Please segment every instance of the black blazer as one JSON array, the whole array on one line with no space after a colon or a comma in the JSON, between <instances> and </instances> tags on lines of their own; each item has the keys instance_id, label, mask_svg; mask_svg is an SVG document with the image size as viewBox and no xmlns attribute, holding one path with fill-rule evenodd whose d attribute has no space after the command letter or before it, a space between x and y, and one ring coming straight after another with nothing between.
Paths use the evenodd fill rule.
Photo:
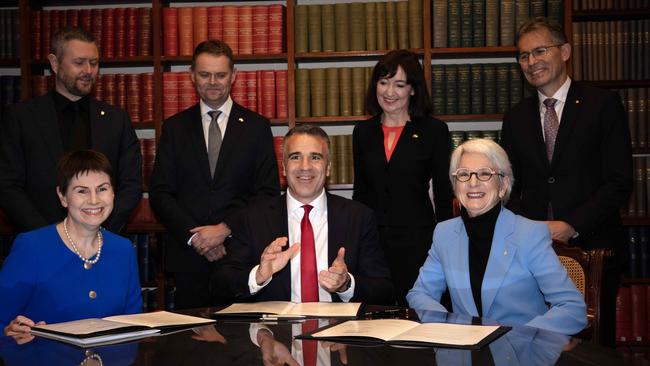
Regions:
<instances>
[{"instance_id":1,"label":"black blazer","mask_svg":"<svg viewBox=\"0 0 650 366\"><path fill-rule=\"evenodd\" d=\"M386 161L384 146L384 137L379 115L368 120L357 123L353 132L354 170L355 175L353 199L364 203L375 211L379 225L396 226L434 226L437 221L442 221L452 217L452 201L453 195L448 174L450 154L450 139L447 124L434 118L424 119L415 119L406 124L394 149L390 162ZM435 215L429 196L429 180L433 178L433 190L436 209Z\"/></svg>"},{"instance_id":2,"label":"black blazer","mask_svg":"<svg viewBox=\"0 0 650 366\"><path fill-rule=\"evenodd\" d=\"M616 93L591 87L572 81L562 115L552 162L548 162L542 130L537 93L521 102L504 116L501 143L508 154L512 164L515 180L509 206L515 212L532 219L547 220L548 202L552 203L554 219L564 221L573 226L579 235L573 242L587 249L595 247L613 247L621 243L623 233L619 210L627 201L632 188L632 164L630 135L621 99Z\"/></svg>"},{"instance_id":3,"label":"black blazer","mask_svg":"<svg viewBox=\"0 0 650 366\"><path fill-rule=\"evenodd\" d=\"M2 124L0 135L0 206L20 231L27 231L60 221L65 217L66 211L61 205L56 193L56 163L63 154L62 142L52 91L42 96L12 106ZM103 102L90 99L90 124L91 148L106 155L112 166L115 182L115 200L113 212L103 226L117 233L125 224L142 195L142 182L140 145L127 113L120 109Z\"/></svg>"},{"instance_id":4,"label":"black blazer","mask_svg":"<svg viewBox=\"0 0 650 366\"><path fill-rule=\"evenodd\" d=\"M228 253L212 278L211 285L212 292L221 296L225 294L233 300L245 299L255 301L279 300L284 301L291 301L291 272L289 264L273 276L271 282L252 297L248 288L248 279L251 269L259 263L262 251L276 238L288 235L288 226L286 194L250 205L233 230L233 236L226 247ZM345 247L345 261L349 272L355 277L355 291L352 300L375 304L392 304L394 300L393 287L384 255L378 241L378 234L371 210L359 203L335 195L327 194L328 220L328 264L333 262L340 247ZM333 301L339 301L338 297L333 293Z\"/></svg>"},{"instance_id":5,"label":"black blazer","mask_svg":"<svg viewBox=\"0 0 650 366\"><path fill-rule=\"evenodd\" d=\"M211 176L200 113L199 103L165 120L157 150L156 159L151 179L150 198L152 207L157 217L170 233L170 242L166 245L165 268L172 272L207 272L209 268L208 261L186 244L191 236L190 229L204 225L214 225L224 221L254 197L279 195L279 178L269 120L233 102L213 180Z\"/></svg>"}]
</instances>

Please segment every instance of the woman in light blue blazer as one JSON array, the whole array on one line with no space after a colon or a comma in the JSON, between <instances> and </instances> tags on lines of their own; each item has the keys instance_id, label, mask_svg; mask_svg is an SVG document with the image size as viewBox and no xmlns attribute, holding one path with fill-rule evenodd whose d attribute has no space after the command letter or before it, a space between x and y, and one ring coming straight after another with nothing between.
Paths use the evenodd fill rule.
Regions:
<instances>
[{"instance_id":1,"label":"woman in light blue blazer","mask_svg":"<svg viewBox=\"0 0 650 366\"><path fill-rule=\"evenodd\" d=\"M453 152L450 164L450 178L456 196L462 205L461 216L438 224L434 232L432 247L415 283L406 297L411 308L418 310L448 311L438 302L445 289L449 289L453 307L453 312L492 319L506 325L527 325L564 334L576 334L587 325L586 306L582 296L568 276L553 249L547 225L517 215L502 206L507 202L512 188L513 178L511 166L505 151L493 141L482 139L466 141Z\"/></svg>"}]
</instances>

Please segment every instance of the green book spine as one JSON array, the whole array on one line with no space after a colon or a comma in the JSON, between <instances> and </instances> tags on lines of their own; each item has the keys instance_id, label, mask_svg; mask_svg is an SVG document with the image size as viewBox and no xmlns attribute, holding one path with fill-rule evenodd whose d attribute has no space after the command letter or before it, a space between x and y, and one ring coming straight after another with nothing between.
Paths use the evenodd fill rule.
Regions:
<instances>
[{"instance_id":1,"label":"green book spine","mask_svg":"<svg viewBox=\"0 0 650 366\"><path fill-rule=\"evenodd\" d=\"M296 116L300 118L301 117L311 117L310 102L311 98L310 97L309 69L296 69Z\"/></svg>"},{"instance_id":2,"label":"green book spine","mask_svg":"<svg viewBox=\"0 0 650 366\"><path fill-rule=\"evenodd\" d=\"M483 64L483 73L484 87L483 91L484 101L484 114L497 114L496 101L496 64Z\"/></svg>"},{"instance_id":3,"label":"green book spine","mask_svg":"<svg viewBox=\"0 0 650 366\"><path fill-rule=\"evenodd\" d=\"M386 2L386 26L387 48L390 50L398 48L397 33L397 19L396 2Z\"/></svg>"},{"instance_id":4,"label":"green book spine","mask_svg":"<svg viewBox=\"0 0 650 366\"><path fill-rule=\"evenodd\" d=\"M345 3L334 3L335 13L335 23L336 27L335 32L335 42L336 51L350 51L350 34L349 30L350 24L350 17L349 4Z\"/></svg>"},{"instance_id":5,"label":"green book spine","mask_svg":"<svg viewBox=\"0 0 650 366\"><path fill-rule=\"evenodd\" d=\"M386 27L386 3L382 2L378 2L380 3L376 3L376 18L377 50L387 50Z\"/></svg>"},{"instance_id":6,"label":"green book spine","mask_svg":"<svg viewBox=\"0 0 650 366\"><path fill-rule=\"evenodd\" d=\"M471 108L471 114L484 114L483 103L483 68L481 64L470 64L470 70Z\"/></svg>"},{"instance_id":7,"label":"green book spine","mask_svg":"<svg viewBox=\"0 0 650 366\"><path fill-rule=\"evenodd\" d=\"M445 73L446 103L445 114L450 115L454 115L458 114L458 87L457 83L458 79L457 65L445 65Z\"/></svg>"},{"instance_id":8,"label":"green book spine","mask_svg":"<svg viewBox=\"0 0 650 366\"><path fill-rule=\"evenodd\" d=\"M372 2L367 2L369 3L364 3L365 11L365 25L366 43L365 50L377 50L377 24L376 20L377 16L377 10L376 3Z\"/></svg>"},{"instance_id":9,"label":"green book spine","mask_svg":"<svg viewBox=\"0 0 650 366\"><path fill-rule=\"evenodd\" d=\"M472 0L472 21L473 25L472 32L472 45L475 47L482 47L486 45L485 40L486 25L485 20L485 0Z\"/></svg>"},{"instance_id":10,"label":"green book spine","mask_svg":"<svg viewBox=\"0 0 650 366\"><path fill-rule=\"evenodd\" d=\"M615 80L623 80L623 43L624 45L623 36L623 21L615 21L615 63L616 67ZM646 60L650 60L650 57L647 57ZM584 64L584 56L582 63ZM584 47L582 53L584 54ZM583 24L581 23L575 23L578 24ZM646 49L650 50L650 48ZM584 44L584 37L583 42Z\"/></svg>"},{"instance_id":11,"label":"green book spine","mask_svg":"<svg viewBox=\"0 0 650 366\"><path fill-rule=\"evenodd\" d=\"M309 69L310 90L311 98L311 117L318 117L325 116L326 106L326 94L325 69L321 68L317 68L313 69Z\"/></svg>"},{"instance_id":12,"label":"green book spine","mask_svg":"<svg viewBox=\"0 0 650 366\"><path fill-rule=\"evenodd\" d=\"M397 28L397 33L398 47L401 49L409 49L409 26L408 7L408 3L404 1L396 2Z\"/></svg>"},{"instance_id":13,"label":"green book spine","mask_svg":"<svg viewBox=\"0 0 650 366\"><path fill-rule=\"evenodd\" d=\"M339 80L340 106L340 116L352 116L352 75L351 68L347 67L338 69Z\"/></svg>"},{"instance_id":14,"label":"green book spine","mask_svg":"<svg viewBox=\"0 0 650 366\"><path fill-rule=\"evenodd\" d=\"M572 78L575 80L582 80L582 53L583 51L581 25L583 23L575 22L572 25L572 42L573 50L572 55L573 73Z\"/></svg>"},{"instance_id":15,"label":"green book spine","mask_svg":"<svg viewBox=\"0 0 650 366\"><path fill-rule=\"evenodd\" d=\"M447 0L433 0L432 32L433 43L433 47L447 47L447 17L448 11Z\"/></svg>"},{"instance_id":16,"label":"green book spine","mask_svg":"<svg viewBox=\"0 0 650 366\"><path fill-rule=\"evenodd\" d=\"M352 114L356 116L363 115L365 114L365 101L364 99L366 86L365 83L365 67L353 67L352 70Z\"/></svg>"},{"instance_id":17,"label":"green book spine","mask_svg":"<svg viewBox=\"0 0 650 366\"><path fill-rule=\"evenodd\" d=\"M472 15L472 0L460 0L460 11L461 29L460 31L461 47L472 47L473 43Z\"/></svg>"},{"instance_id":18,"label":"green book spine","mask_svg":"<svg viewBox=\"0 0 650 366\"><path fill-rule=\"evenodd\" d=\"M504 113L508 111L509 107L509 72L507 63L501 63L496 65L496 89L497 109L497 113Z\"/></svg>"},{"instance_id":19,"label":"green book spine","mask_svg":"<svg viewBox=\"0 0 650 366\"><path fill-rule=\"evenodd\" d=\"M499 26L500 22L499 17L499 4L498 0L486 0L485 13L485 18L486 22L485 29L485 40L486 46L490 47L494 47L499 45Z\"/></svg>"},{"instance_id":20,"label":"green book spine","mask_svg":"<svg viewBox=\"0 0 650 366\"><path fill-rule=\"evenodd\" d=\"M295 8L294 40L295 46L295 53L301 53L308 52L308 24L307 5L297 5Z\"/></svg>"},{"instance_id":21,"label":"green book spine","mask_svg":"<svg viewBox=\"0 0 650 366\"><path fill-rule=\"evenodd\" d=\"M345 160L347 168L348 174L349 184L354 183L354 165L352 140L352 136L353 135L349 134L344 136L346 143Z\"/></svg>"},{"instance_id":22,"label":"green book spine","mask_svg":"<svg viewBox=\"0 0 650 366\"><path fill-rule=\"evenodd\" d=\"M327 68L325 73L326 81L326 116L338 116L339 114L340 97L339 92L339 72L337 68Z\"/></svg>"},{"instance_id":23,"label":"green book spine","mask_svg":"<svg viewBox=\"0 0 650 366\"><path fill-rule=\"evenodd\" d=\"M363 3L349 3L350 15L350 38L351 36L350 49L352 51L360 51L365 50L366 43L365 24L365 7Z\"/></svg>"},{"instance_id":24,"label":"green book spine","mask_svg":"<svg viewBox=\"0 0 650 366\"><path fill-rule=\"evenodd\" d=\"M369 85L370 81L372 78L373 67L365 67L364 77L364 86L366 89L363 90L367 90L367 87ZM364 96L365 98L365 93Z\"/></svg>"},{"instance_id":25,"label":"green book spine","mask_svg":"<svg viewBox=\"0 0 650 366\"><path fill-rule=\"evenodd\" d=\"M547 17L554 20L561 25L563 24L563 0L547 0Z\"/></svg>"},{"instance_id":26,"label":"green book spine","mask_svg":"<svg viewBox=\"0 0 650 366\"><path fill-rule=\"evenodd\" d=\"M330 174L327 179L328 185L339 184L338 169L339 162L338 161L338 153L337 155L339 141L338 139L338 135L331 135L330 138Z\"/></svg>"},{"instance_id":27,"label":"green book spine","mask_svg":"<svg viewBox=\"0 0 650 366\"><path fill-rule=\"evenodd\" d=\"M546 14L546 0L530 0L530 16L531 18L538 17L544 17Z\"/></svg>"},{"instance_id":28,"label":"green book spine","mask_svg":"<svg viewBox=\"0 0 650 366\"><path fill-rule=\"evenodd\" d=\"M437 65L432 65L432 95L433 113L436 115L441 115L445 114L446 107L445 92L446 89L445 84L445 72L444 65L439 65L435 64Z\"/></svg>"},{"instance_id":29,"label":"green book spine","mask_svg":"<svg viewBox=\"0 0 650 366\"><path fill-rule=\"evenodd\" d=\"M338 164L337 168L339 177L339 184L348 184L352 183L349 174L349 167L347 157L348 148L347 144L348 140L347 140L345 135L337 135L337 143L338 143L336 152Z\"/></svg>"},{"instance_id":30,"label":"green book spine","mask_svg":"<svg viewBox=\"0 0 650 366\"><path fill-rule=\"evenodd\" d=\"M509 97L510 107L512 107L519 103L522 99L523 95L523 83L521 71L520 67L518 63L512 63L508 65L509 73L509 93L510 91Z\"/></svg>"},{"instance_id":31,"label":"green book spine","mask_svg":"<svg viewBox=\"0 0 650 366\"><path fill-rule=\"evenodd\" d=\"M322 32L321 23L321 6L317 4L312 5L308 5L308 16L309 52L322 52L322 41L321 36Z\"/></svg>"},{"instance_id":32,"label":"green book spine","mask_svg":"<svg viewBox=\"0 0 650 366\"><path fill-rule=\"evenodd\" d=\"M457 86L458 94L457 98L458 110L457 109L458 114L471 114L471 103L470 80L470 64L462 64L457 66L457 73L458 77Z\"/></svg>"},{"instance_id":33,"label":"green book spine","mask_svg":"<svg viewBox=\"0 0 650 366\"><path fill-rule=\"evenodd\" d=\"M448 46L451 48L457 48L461 46L461 30L460 7L460 0L449 0L448 3Z\"/></svg>"},{"instance_id":34,"label":"green book spine","mask_svg":"<svg viewBox=\"0 0 650 366\"><path fill-rule=\"evenodd\" d=\"M514 0L501 0L500 5L500 46L510 46L514 45L515 12L514 11L515 5Z\"/></svg>"},{"instance_id":35,"label":"green book spine","mask_svg":"<svg viewBox=\"0 0 650 366\"><path fill-rule=\"evenodd\" d=\"M530 5L529 0L515 0L515 24L514 31L516 32L523 23L529 19L530 13ZM513 43L514 45L514 40Z\"/></svg>"},{"instance_id":36,"label":"green book spine","mask_svg":"<svg viewBox=\"0 0 650 366\"><path fill-rule=\"evenodd\" d=\"M336 40L335 21L334 5L330 4L323 4L321 10L322 19L321 17L322 29L322 50L326 52L336 51L335 40Z\"/></svg>"},{"instance_id":37,"label":"green book spine","mask_svg":"<svg viewBox=\"0 0 650 366\"><path fill-rule=\"evenodd\" d=\"M408 0L408 31L409 45L411 49L416 49L423 48L423 17L422 0Z\"/></svg>"}]
</instances>

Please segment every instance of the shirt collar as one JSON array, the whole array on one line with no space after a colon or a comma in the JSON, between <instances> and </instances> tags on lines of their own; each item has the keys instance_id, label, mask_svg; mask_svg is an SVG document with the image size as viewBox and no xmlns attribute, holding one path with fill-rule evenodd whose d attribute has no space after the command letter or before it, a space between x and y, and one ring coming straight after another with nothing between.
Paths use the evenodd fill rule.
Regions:
<instances>
[{"instance_id":1,"label":"shirt collar","mask_svg":"<svg viewBox=\"0 0 650 366\"><path fill-rule=\"evenodd\" d=\"M90 96L86 95L76 101L73 101L69 99L55 90L53 92L53 97L57 113L59 113L75 103L79 105L79 108L83 111L89 111L89 104Z\"/></svg>"},{"instance_id":2,"label":"shirt collar","mask_svg":"<svg viewBox=\"0 0 650 366\"><path fill-rule=\"evenodd\" d=\"M568 93L571 83L571 78L567 76L567 79L560 88L556 91L554 95L550 96L545 96L542 92L538 90L538 98L541 106L545 100L549 98L553 98L561 102L561 103L565 103L567 98Z\"/></svg>"},{"instance_id":3,"label":"shirt collar","mask_svg":"<svg viewBox=\"0 0 650 366\"><path fill-rule=\"evenodd\" d=\"M229 95L227 99L217 110L221 111L223 115L227 116L226 117L230 115L233 104L233 101ZM201 116L203 117L208 114L209 111L215 110L209 106L201 99L199 100Z\"/></svg>"},{"instance_id":4,"label":"shirt collar","mask_svg":"<svg viewBox=\"0 0 650 366\"><path fill-rule=\"evenodd\" d=\"M302 207L306 204L300 202L292 196L289 190L286 191L287 201L287 208L289 213L294 213L298 215L298 217L302 217L304 211ZM327 202L326 197L325 190L324 187L319 195L312 201L307 204L313 206L313 209L317 212L325 212Z\"/></svg>"}]
</instances>

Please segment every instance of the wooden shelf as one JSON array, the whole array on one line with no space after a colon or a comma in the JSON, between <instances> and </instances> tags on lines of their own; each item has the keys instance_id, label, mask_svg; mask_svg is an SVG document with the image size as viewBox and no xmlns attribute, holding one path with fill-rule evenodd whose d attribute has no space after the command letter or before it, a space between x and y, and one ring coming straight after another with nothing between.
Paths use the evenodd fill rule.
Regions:
<instances>
[{"instance_id":1,"label":"wooden shelf","mask_svg":"<svg viewBox=\"0 0 650 366\"><path fill-rule=\"evenodd\" d=\"M335 59L344 59L347 61L358 59L376 59L382 56L391 50L365 50L361 51L344 51L322 52L295 53L295 57L296 61L313 61ZM424 55L424 49L411 49L410 51L419 55Z\"/></svg>"},{"instance_id":2,"label":"wooden shelf","mask_svg":"<svg viewBox=\"0 0 650 366\"><path fill-rule=\"evenodd\" d=\"M20 60L16 58L10 58L8 59L0 59L0 67L6 67L15 68L19 68L20 66Z\"/></svg>"},{"instance_id":3,"label":"wooden shelf","mask_svg":"<svg viewBox=\"0 0 650 366\"><path fill-rule=\"evenodd\" d=\"M133 57L111 58L100 58L99 62L101 68L113 66L139 66L153 64L153 56L131 56ZM31 65L37 67L49 67L50 65L48 60L42 60L34 60L30 62Z\"/></svg>"},{"instance_id":4,"label":"wooden shelf","mask_svg":"<svg viewBox=\"0 0 650 366\"><path fill-rule=\"evenodd\" d=\"M611 89L620 88L633 88L650 87L650 80L600 80L596 81L579 81L582 83L596 87L607 88Z\"/></svg>"},{"instance_id":5,"label":"wooden shelf","mask_svg":"<svg viewBox=\"0 0 650 366\"><path fill-rule=\"evenodd\" d=\"M432 48L431 53L433 58L454 58L464 56L475 58L476 57L513 57L513 62L515 61L514 58L517 53L517 48L514 46L498 46L496 47L478 47L456 48Z\"/></svg>"},{"instance_id":6,"label":"wooden shelf","mask_svg":"<svg viewBox=\"0 0 650 366\"><path fill-rule=\"evenodd\" d=\"M624 226L650 226L650 217L644 216L646 217L634 217L624 216L623 215L622 220Z\"/></svg>"},{"instance_id":7,"label":"wooden shelf","mask_svg":"<svg viewBox=\"0 0 650 366\"><path fill-rule=\"evenodd\" d=\"M328 191L339 190L352 190L353 188L353 184L331 184L326 187Z\"/></svg>"},{"instance_id":8,"label":"wooden shelf","mask_svg":"<svg viewBox=\"0 0 650 366\"><path fill-rule=\"evenodd\" d=\"M633 148L633 151L632 151L634 155L641 155L650 154L650 147L645 147L647 148Z\"/></svg>"},{"instance_id":9,"label":"wooden shelf","mask_svg":"<svg viewBox=\"0 0 650 366\"><path fill-rule=\"evenodd\" d=\"M639 8L637 9L633 9L611 10L612 9L595 10L573 11L572 17L573 21L603 21L622 20L645 19L650 17L650 10Z\"/></svg>"},{"instance_id":10,"label":"wooden shelf","mask_svg":"<svg viewBox=\"0 0 650 366\"><path fill-rule=\"evenodd\" d=\"M650 285L650 278L623 278L621 281L622 284L627 285L632 285L639 284L643 285L647 284Z\"/></svg>"}]
</instances>

